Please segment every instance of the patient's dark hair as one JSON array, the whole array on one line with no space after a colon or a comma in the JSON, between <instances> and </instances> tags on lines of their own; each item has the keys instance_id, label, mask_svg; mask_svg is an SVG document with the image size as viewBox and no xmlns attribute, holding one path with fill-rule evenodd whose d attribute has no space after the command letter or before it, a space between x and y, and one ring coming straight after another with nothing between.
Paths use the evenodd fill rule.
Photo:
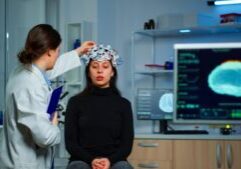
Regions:
<instances>
[{"instance_id":1,"label":"patient's dark hair","mask_svg":"<svg viewBox=\"0 0 241 169\"><path fill-rule=\"evenodd\" d=\"M25 43L25 47L19 52L18 57L19 61L23 64L30 64L34 61L36 60L48 50L51 49L55 49L60 45L61 41L61 37L57 30L54 29L51 25L45 24L41 24L34 26L29 32Z\"/></svg>"}]
</instances>

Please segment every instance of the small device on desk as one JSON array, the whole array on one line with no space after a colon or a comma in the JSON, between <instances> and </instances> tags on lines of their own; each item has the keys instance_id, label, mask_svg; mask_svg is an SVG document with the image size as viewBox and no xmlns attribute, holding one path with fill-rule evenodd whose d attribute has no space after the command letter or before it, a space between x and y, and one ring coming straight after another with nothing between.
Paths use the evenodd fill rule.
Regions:
<instances>
[{"instance_id":1,"label":"small device on desk","mask_svg":"<svg viewBox=\"0 0 241 169\"><path fill-rule=\"evenodd\" d=\"M231 125L225 125L225 127L220 128L220 134L225 135L230 135L232 133L232 129Z\"/></svg>"}]
</instances>

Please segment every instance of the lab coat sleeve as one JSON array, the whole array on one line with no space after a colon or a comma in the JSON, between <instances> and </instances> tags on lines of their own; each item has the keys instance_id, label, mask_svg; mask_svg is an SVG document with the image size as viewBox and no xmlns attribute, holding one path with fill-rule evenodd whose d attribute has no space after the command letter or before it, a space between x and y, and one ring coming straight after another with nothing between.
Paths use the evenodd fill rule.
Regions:
<instances>
[{"instance_id":1,"label":"lab coat sleeve","mask_svg":"<svg viewBox=\"0 0 241 169\"><path fill-rule=\"evenodd\" d=\"M52 70L48 71L47 72L49 79L53 79L60 75L64 73L81 65L81 61L79 56L77 52L74 50L71 51L66 53L65 53L62 55L60 55L55 64Z\"/></svg>"},{"instance_id":2,"label":"lab coat sleeve","mask_svg":"<svg viewBox=\"0 0 241 169\"><path fill-rule=\"evenodd\" d=\"M15 102L17 109L17 122L22 125L28 128L31 134L32 138L37 145L41 147L49 147L57 144L60 143L60 132L59 128L51 123L46 112L46 108L48 104L47 101L46 92L40 90L40 88L36 87L35 89L31 88L30 90L29 88L23 89L18 91L13 94L13 98Z\"/></svg>"}]
</instances>

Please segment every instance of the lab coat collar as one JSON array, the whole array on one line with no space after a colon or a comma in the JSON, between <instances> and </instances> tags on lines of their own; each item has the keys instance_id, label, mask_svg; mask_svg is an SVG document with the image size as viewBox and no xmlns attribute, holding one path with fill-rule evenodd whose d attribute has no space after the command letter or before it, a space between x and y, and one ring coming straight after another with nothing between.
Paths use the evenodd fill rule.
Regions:
<instances>
[{"instance_id":1,"label":"lab coat collar","mask_svg":"<svg viewBox=\"0 0 241 169\"><path fill-rule=\"evenodd\" d=\"M32 64L30 65L25 66L26 69L30 71L41 80L41 83L47 86L48 86L49 90L51 90L51 87L49 82L47 82L45 78L46 74L44 75L45 74L42 74L46 72L42 72L38 67Z\"/></svg>"},{"instance_id":2,"label":"lab coat collar","mask_svg":"<svg viewBox=\"0 0 241 169\"><path fill-rule=\"evenodd\" d=\"M38 67L37 65L33 64L32 63L32 67L33 67L39 70L40 73L41 71L41 74L43 77L48 86L51 88L51 82L48 77L45 71Z\"/></svg>"}]
</instances>

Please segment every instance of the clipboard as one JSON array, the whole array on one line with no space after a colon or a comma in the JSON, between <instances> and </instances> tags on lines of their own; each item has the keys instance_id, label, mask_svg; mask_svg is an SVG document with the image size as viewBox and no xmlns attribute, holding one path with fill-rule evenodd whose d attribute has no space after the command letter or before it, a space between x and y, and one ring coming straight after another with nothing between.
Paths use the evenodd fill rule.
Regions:
<instances>
[{"instance_id":1,"label":"clipboard","mask_svg":"<svg viewBox=\"0 0 241 169\"><path fill-rule=\"evenodd\" d=\"M57 108L60 98L63 88L63 86L61 86L53 90L51 96L48 107L47 112L50 116L50 120L52 119L53 115Z\"/></svg>"}]
</instances>

